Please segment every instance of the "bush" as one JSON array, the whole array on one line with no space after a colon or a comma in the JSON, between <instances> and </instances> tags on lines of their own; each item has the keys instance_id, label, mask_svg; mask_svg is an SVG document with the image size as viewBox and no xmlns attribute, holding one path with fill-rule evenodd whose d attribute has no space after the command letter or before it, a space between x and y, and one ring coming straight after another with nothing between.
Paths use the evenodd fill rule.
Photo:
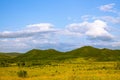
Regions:
<instances>
[{"instance_id":1,"label":"bush","mask_svg":"<svg viewBox=\"0 0 120 80\"><path fill-rule=\"evenodd\" d=\"M21 70L18 72L17 73L18 77L22 77L23 78L27 77L27 71Z\"/></svg>"},{"instance_id":2,"label":"bush","mask_svg":"<svg viewBox=\"0 0 120 80\"><path fill-rule=\"evenodd\" d=\"M24 67L25 66L25 62L19 62L17 63L18 67Z\"/></svg>"},{"instance_id":3,"label":"bush","mask_svg":"<svg viewBox=\"0 0 120 80\"><path fill-rule=\"evenodd\" d=\"M10 65L6 62L0 62L0 67L8 67Z\"/></svg>"}]
</instances>

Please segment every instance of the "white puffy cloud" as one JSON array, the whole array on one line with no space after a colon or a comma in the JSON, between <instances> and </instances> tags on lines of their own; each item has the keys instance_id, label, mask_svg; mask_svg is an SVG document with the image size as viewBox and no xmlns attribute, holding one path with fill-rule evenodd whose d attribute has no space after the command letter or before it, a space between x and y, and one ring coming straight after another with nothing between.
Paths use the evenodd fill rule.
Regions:
<instances>
[{"instance_id":1,"label":"white puffy cloud","mask_svg":"<svg viewBox=\"0 0 120 80\"><path fill-rule=\"evenodd\" d=\"M46 34L46 33L43 35L36 35L29 37L23 37L17 38L19 37L15 38L4 38L0 39L0 53L1 51L4 52L13 52L11 51L20 52L24 52L28 50L30 50L36 48L45 49L46 44L49 48L50 47L56 43L56 40L54 40L54 35L50 34L52 33Z\"/></svg>"},{"instance_id":2,"label":"white puffy cloud","mask_svg":"<svg viewBox=\"0 0 120 80\"><path fill-rule=\"evenodd\" d=\"M12 51L25 51L35 48L40 48L40 46L44 46L44 44L53 44L57 41L53 40L56 39L51 37L54 37L55 32L57 31L59 31L54 28L53 29L53 25L49 23L39 23L41 24L37 24L27 25L23 30L17 31L6 31L0 32L0 51L7 51L5 52Z\"/></svg>"},{"instance_id":3,"label":"white puffy cloud","mask_svg":"<svg viewBox=\"0 0 120 80\"><path fill-rule=\"evenodd\" d=\"M82 36L82 34L78 32L74 32L66 29L64 30L62 30L57 33L58 34L64 36L71 36L78 37Z\"/></svg>"},{"instance_id":4,"label":"white puffy cloud","mask_svg":"<svg viewBox=\"0 0 120 80\"><path fill-rule=\"evenodd\" d=\"M83 33L81 34L85 33L88 28L87 27L88 22L83 22L81 23L73 23L67 26L67 29L72 32L77 32L75 33L79 32L77 33Z\"/></svg>"},{"instance_id":5,"label":"white puffy cloud","mask_svg":"<svg viewBox=\"0 0 120 80\"><path fill-rule=\"evenodd\" d=\"M48 23L38 23L40 24L35 24L27 25L27 29L26 27L27 31L36 31L34 32L39 31L49 31L54 29L52 24Z\"/></svg>"},{"instance_id":6,"label":"white puffy cloud","mask_svg":"<svg viewBox=\"0 0 120 80\"><path fill-rule=\"evenodd\" d=\"M57 31L53 28L52 29L53 25L52 24L46 23L42 23L40 24L35 24L29 25L23 30L14 32L12 31L8 31L0 32L0 38L16 38L29 37L34 36L39 34L40 35L47 33L45 34L50 33Z\"/></svg>"},{"instance_id":7,"label":"white puffy cloud","mask_svg":"<svg viewBox=\"0 0 120 80\"><path fill-rule=\"evenodd\" d=\"M75 23L67 25L66 27L62 29L54 28L52 24L48 23L44 23L36 24L27 25L24 29L25 30L15 31L6 31L0 32L0 51L7 52L15 51L24 52L31 49L35 48L40 49L44 49L53 48L55 49L64 51L69 50L76 48L79 48L80 46L89 45L95 45L92 43L97 43L97 45L101 45L101 43L107 44L103 46L106 46L108 43L110 47L110 45L114 45L118 46L117 43L111 44L109 44L109 40L111 40L115 37L106 29L110 27L108 25L105 21L99 20L95 20L92 22L86 21L79 23Z\"/></svg>"},{"instance_id":8,"label":"white puffy cloud","mask_svg":"<svg viewBox=\"0 0 120 80\"><path fill-rule=\"evenodd\" d=\"M113 8L115 4L116 3L110 3L112 4L108 4L100 6L99 8L101 11L110 12L115 12L113 9Z\"/></svg>"},{"instance_id":9,"label":"white puffy cloud","mask_svg":"<svg viewBox=\"0 0 120 80\"><path fill-rule=\"evenodd\" d=\"M0 52L22 52L27 51L28 47L29 48L31 47L25 43L25 39L24 42L22 40L21 42L19 38L19 40L17 39L3 39L1 40L0 41Z\"/></svg>"},{"instance_id":10,"label":"white puffy cloud","mask_svg":"<svg viewBox=\"0 0 120 80\"><path fill-rule=\"evenodd\" d=\"M28 26L23 29L25 30L15 31L16 32L12 31L8 31L0 32L0 51L5 52L3 51L7 52L11 52L14 51L19 52L23 51L22 52L35 48L39 48L43 49L49 45L49 47L55 44L56 42L54 35L56 31L58 31L57 29L53 28L53 25L48 23L42 23L38 24L28 25Z\"/></svg>"},{"instance_id":11,"label":"white puffy cloud","mask_svg":"<svg viewBox=\"0 0 120 80\"><path fill-rule=\"evenodd\" d=\"M96 20L93 22L89 22L75 23L68 25L67 29L72 32L77 32L78 34L78 32L89 37L91 39L95 39L107 41L105 40L111 40L113 37L113 35L108 32L106 28L108 27L106 22L105 22L101 20Z\"/></svg>"},{"instance_id":12,"label":"white puffy cloud","mask_svg":"<svg viewBox=\"0 0 120 80\"><path fill-rule=\"evenodd\" d=\"M89 37L94 38L104 40L110 40L114 37L105 29L107 28L107 24L103 21L99 20L96 20L92 23L90 23L88 24L89 28L87 32L86 30L86 35L91 36Z\"/></svg>"}]
</instances>

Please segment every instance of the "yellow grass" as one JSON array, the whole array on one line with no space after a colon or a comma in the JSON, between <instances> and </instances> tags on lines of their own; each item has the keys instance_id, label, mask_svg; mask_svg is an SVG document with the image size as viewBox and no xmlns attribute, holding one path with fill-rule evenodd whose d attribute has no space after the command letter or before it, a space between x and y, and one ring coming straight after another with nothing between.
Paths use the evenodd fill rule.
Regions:
<instances>
[{"instance_id":1,"label":"yellow grass","mask_svg":"<svg viewBox=\"0 0 120 80\"><path fill-rule=\"evenodd\" d=\"M0 80L120 80L120 70L116 70L115 67L115 62L94 62L92 63L77 63L73 64L71 63L67 63L55 65L38 66L30 67L26 67L20 68L16 66L12 67L0 67ZM21 78L17 76L17 72L20 70L24 70L27 71L28 75L26 78Z\"/></svg>"}]
</instances>

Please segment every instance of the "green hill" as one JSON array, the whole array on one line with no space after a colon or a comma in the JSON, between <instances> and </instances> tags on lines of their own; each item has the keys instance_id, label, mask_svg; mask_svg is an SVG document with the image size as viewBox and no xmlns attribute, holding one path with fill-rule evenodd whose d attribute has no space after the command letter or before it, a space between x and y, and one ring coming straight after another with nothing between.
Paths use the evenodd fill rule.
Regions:
<instances>
[{"instance_id":1,"label":"green hill","mask_svg":"<svg viewBox=\"0 0 120 80\"><path fill-rule=\"evenodd\" d=\"M69 52L66 53L68 54L72 54L72 56L78 57L82 57L86 59L91 59L91 58L97 61L120 61L120 50L113 50L107 49L103 48L105 49L100 49L89 46L85 46L71 51Z\"/></svg>"},{"instance_id":2,"label":"green hill","mask_svg":"<svg viewBox=\"0 0 120 80\"><path fill-rule=\"evenodd\" d=\"M2 53L0 53L0 66L5 67L6 65L7 67L9 62L12 58L11 57L6 55Z\"/></svg>"},{"instance_id":3,"label":"green hill","mask_svg":"<svg viewBox=\"0 0 120 80\"><path fill-rule=\"evenodd\" d=\"M120 60L120 50L116 50L104 49L100 49L89 46L85 46L68 52L60 52L53 49L43 50L34 49L27 52L26 53L19 56L13 59L16 61L27 61L42 60L62 60L74 58L80 58L91 59L91 58L97 61L116 61Z\"/></svg>"},{"instance_id":4,"label":"green hill","mask_svg":"<svg viewBox=\"0 0 120 80\"><path fill-rule=\"evenodd\" d=\"M12 52L8 53L0 52L0 54L5 55L11 57L11 58L16 57L22 54L23 53Z\"/></svg>"},{"instance_id":5,"label":"green hill","mask_svg":"<svg viewBox=\"0 0 120 80\"><path fill-rule=\"evenodd\" d=\"M2 53L0 53L0 61L7 60L11 58L11 57L6 55Z\"/></svg>"},{"instance_id":6,"label":"green hill","mask_svg":"<svg viewBox=\"0 0 120 80\"><path fill-rule=\"evenodd\" d=\"M80 48L67 52L65 52L69 55L70 53L72 56L79 57L97 57L101 55L100 53L100 49L95 48L90 46L85 46Z\"/></svg>"},{"instance_id":7,"label":"green hill","mask_svg":"<svg viewBox=\"0 0 120 80\"><path fill-rule=\"evenodd\" d=\"M15 53L11 54L0 54L0 60L10 60L12 62L30 62L34 64L45 64L57 62L63 62L67 60L69 61L69 60L71 61L78 58L81 58L88 61L90 60L97 61L120 61L120 50L112 50L104 48L105 49L100 49L89 46L86 46L76 49L66 52L60 52L53 49L44 50L34 49L27 52L23 54L19 54ZM11 57L11 55L13 56L13 55L17 57Z\"/></svg>"},{"instance_id":8,"label":"green hill","mask_svg":"<svg viewBox=\"0 0 120 80\"><path fill-rule=\"evenodd\" d=\"M55 60L57 57L62 55L62 52L57 51L53 49L43 50L42 50L35 49L31 50L27 52L26 53L21 55L14 58L15 61L30 61L43 60Z\"/></svg>"},{"instance_id":9,"label":"green hill","mask_svg":"<svg viewBox=\"0 0 120 80\"><path fill-rule=\"evenodd\" d=\"M104 48L105 49L101 49L101 53L102 55L101 58L103 58L98 60L108 61L120 61L120 50L112 50Z\"/></svg>"},{"instance_id":10,"label":"green hill","mask_svg":"<svg viewBox=\"0 0 120 80\"><path fill-rule=\"evenodd\" d=\"M22 54L18 53L6 53L0 52L0 67L2 65L3 66L7 66L9 62L10 63L13 62L12 59Z\"/></svg>"}]
</instances>

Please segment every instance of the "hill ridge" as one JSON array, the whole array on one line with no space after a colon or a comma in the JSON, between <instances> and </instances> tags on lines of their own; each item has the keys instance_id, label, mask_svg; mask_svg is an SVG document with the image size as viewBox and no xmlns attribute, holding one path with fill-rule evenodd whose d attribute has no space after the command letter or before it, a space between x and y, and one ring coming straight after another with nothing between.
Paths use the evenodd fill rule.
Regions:
<instances>
[{"instance_id":1,"label":"hill ridge","mask_svg":"<svg viewBox=\"0 0 120 80\"><path fill-rule=\"evenodd\" d=\"M11 58L11 61L15 62L26 61L24 62L40 61L44 62L45 61L59 61L57 62L61 61L73 59L78 58L83 58L87 60L92 59L94 59L96 61L120 61L120 50L113 50L105 48L101 49L90 46L83 46L83 47L71 50L72 51L62 52L58 51L54 49L41 50L39 49L33 49L29 51L25 52L27 53L21 54L13 58Z\"/></svg>"},{"instance_id":2,"label":"hill ridge","mask_svg":"<svg viewBox=\"0 0 120 80\"><path fill-rule=\"evenodd\" d=\"M16 59L17 61L21 61L20 59L21 57L23 61L34 60L44 60L42 59L47 60L64 60L74 58L83 58L88 59L93 58L97 61L113 61L120 60L120 51L118 50L119 51L107 49L101 49L90 46L84 46L80 48L79 48L66 52L60 52L54 49L41 50L37 49L33 49L27 52L26 53L19 56L13 59Z\"/></svg>"}]
</instances>

